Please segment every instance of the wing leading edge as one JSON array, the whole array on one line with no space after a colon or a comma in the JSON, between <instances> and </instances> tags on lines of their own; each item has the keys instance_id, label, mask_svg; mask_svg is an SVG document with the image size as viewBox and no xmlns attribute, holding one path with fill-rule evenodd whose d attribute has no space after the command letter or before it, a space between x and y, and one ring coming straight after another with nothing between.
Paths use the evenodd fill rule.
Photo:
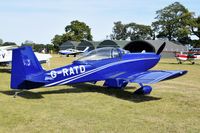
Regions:
<instances>
[{"instance_id":1,"label":"wing leading edge","mask_svg":"<svg viewBox=\"0 0 200 133\"><path fill-rule=\"evenodd\" d=\"M135 74L128 77L130 83L131 82L146 84L151 84L156 83L160 81L171 79L181 76L187 73L187 71L181 70L168 71L158 70L150 70L152 71L148 71L140 73Z\"/></svg>"}]
</instances>

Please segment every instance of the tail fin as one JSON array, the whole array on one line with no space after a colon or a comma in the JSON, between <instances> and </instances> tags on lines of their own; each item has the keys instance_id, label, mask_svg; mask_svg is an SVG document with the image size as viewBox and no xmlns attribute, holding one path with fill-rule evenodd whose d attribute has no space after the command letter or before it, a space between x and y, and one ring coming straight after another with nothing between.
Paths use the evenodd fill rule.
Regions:
<instances>
[{"instance_id":1,"label":"tail fin","mask_svg":"<svg viewBox=\"0 0 200 133\"><path fill-rule=\"evenodd\" d=\"M41 75L43 75L44 71L38 60L33 52L31 47L27 46L25 47L23 47L16 49L13 50L12 58L12 62L11 79L11 88L14 89L30 89L42 86L43 82L42 84L36 81L37 79L38 81L41 79Z\"/></svg>"}]
</instances>

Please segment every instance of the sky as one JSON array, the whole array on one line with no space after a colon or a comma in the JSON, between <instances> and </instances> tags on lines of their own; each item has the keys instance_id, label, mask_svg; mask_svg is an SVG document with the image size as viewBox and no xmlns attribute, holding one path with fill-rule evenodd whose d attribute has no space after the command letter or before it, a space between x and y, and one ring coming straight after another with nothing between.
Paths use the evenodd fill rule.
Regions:
<instances>
[{"instance_id":1,"label":"sky","mask_svg":"<svg viewBox=\"0 0 200 133\"><path fill-rule=\"evenodd\" d=\"M123 23L127 23L134 22L140 24L151 25L152 22L155 21L156 11L161 9L175 2L174 0L71 0L73 1L65 0L2 0L0 4L0 38L5 42L14 42L19 45L27 40L32 41L36 43L47 44L51 43L51 39L57 34L59 35L63 34L66 26L70 24L70 22L74 20L78 20L87 24L91 29L94 41L101 41L106 39L106 37L112 33L112 27L114 26L114 22L119 21ZM200 0L176 0L187 8L190 12L195 12L196 16L200 16Z\"/></svg>"}]
</instances>

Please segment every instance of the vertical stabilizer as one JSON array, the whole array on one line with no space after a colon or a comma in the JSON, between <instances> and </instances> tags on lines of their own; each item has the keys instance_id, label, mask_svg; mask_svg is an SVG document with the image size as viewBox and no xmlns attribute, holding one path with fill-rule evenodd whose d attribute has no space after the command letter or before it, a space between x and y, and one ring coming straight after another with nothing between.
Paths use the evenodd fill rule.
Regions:
<instances>
[{"instance_id":1,"label":"vertical stabilizer","mask_svg":"<svg viewBox=\"0 0 200 133\"><path fill-rule=\"evenodd\" d=\"M11 79L11 88L14 89L30 89L34 88L40 84L41 87L41 83L35 83L36 76L38 81L39 80L41 76L41 75L44 71L34 53L32 50L32 48L28 46L24 46L26 47L23 47L16 49L13 50L12 58L12 62Z\"/></svg>"}]
</instances>

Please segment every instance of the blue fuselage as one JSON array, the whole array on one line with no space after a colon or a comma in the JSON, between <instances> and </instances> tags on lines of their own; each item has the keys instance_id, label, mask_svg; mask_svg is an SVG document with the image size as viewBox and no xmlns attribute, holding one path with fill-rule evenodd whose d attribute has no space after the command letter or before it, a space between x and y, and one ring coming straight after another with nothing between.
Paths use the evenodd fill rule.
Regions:
<instances>
[{"instance_id":1,"label":"blue fuselage","mask_svg":"<svg viewBox=\"0 0 200 133\"><path fill-rule=\"evenodd\" d=\"M133 75L133 74L146 71L150 69L157 64L160 59L160 55L156 55L155 53L142 53L144 54L138 53L128 53L130 54L125 54L120 57L104 59L102 60L74 61L72 64L59 68L48 71L46 71L44 76L45 84L46 87L58 85L69 84L77 83L82 82L89 82L105 80L124 76L125 77Z\"/></svg>"}]
</instances>

